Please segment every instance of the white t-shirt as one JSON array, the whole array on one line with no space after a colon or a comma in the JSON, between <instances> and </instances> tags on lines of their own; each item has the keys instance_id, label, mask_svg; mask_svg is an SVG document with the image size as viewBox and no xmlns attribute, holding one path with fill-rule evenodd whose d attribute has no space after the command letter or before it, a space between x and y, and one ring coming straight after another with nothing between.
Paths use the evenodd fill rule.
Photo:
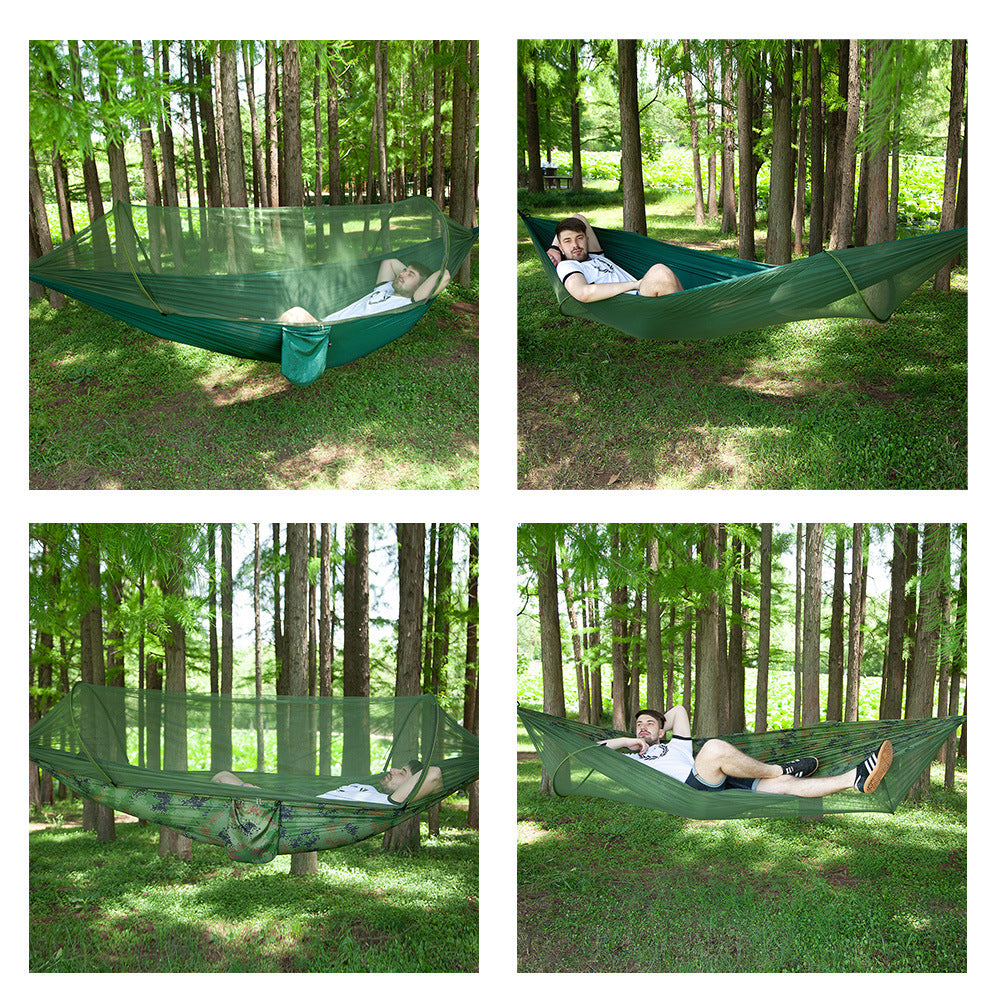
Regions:
<instances>
[{"instance_id":1,"label":"white t-shirt","mask_svg":"<svg viewBox=\"0 0 1000 1000\"><path fill-rule=\"evenodd\" d=\"M557 275L564 284L569 275L575 273L581 273L588 283L630 282L636 280L635 278L604 255L598 254L590 254L587 259L582 261L566 260L560 261L556 268Z\"/></svg>"},{"instance_id":2,"label":"white t-shirt","mask_svg":"<svg viewBox=\"0 0 1000 1000\"><path fill-rule=\"evenodd\" d=\"M639 753L625 752L625 756L652 767L661 772L680 781L685 781L693 769L694 765L691 739L673 736L668 743L656 744Z\"/></svg>"},{"instance_id":3,"label":"white t-shirt","mask_svg":"<svg viewBox=\"0 0 1000 1000\"><path fill-rule=\"evenodd\" d=\"M338 787L316 797L321 798L352 802L363 804L385 806L398 806L399 803L392 801L387 794L381 792L371 785L356 783Z\"/></svg>"},{"instance_id":4,"label":"white t-shirt","mask_svg":"<svg viewBox=\"0 0 1000 1000\"><path fill-rule=\"evenodd\" d=\"M355 302L320 319L323 323L358 316L367 315L398 308L412 304L412 299L398 294L394 291L392 280L379 285L370 293Z\"/></svg>"}]
</instances>

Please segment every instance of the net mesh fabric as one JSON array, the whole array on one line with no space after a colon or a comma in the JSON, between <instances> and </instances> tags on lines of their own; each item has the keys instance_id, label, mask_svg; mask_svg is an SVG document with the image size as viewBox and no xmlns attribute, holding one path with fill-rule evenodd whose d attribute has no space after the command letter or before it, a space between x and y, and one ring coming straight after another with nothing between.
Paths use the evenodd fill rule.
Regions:
<instances>
[{"instance_id":1,"label":"net mesh fabric","mask_svg":"<svg viewBox=\"0 0 1000 1000\"><path fill-rule=\"evenodd\" d=\"M29 731L29 758L81 794L112 807L180 830L193 838L230 847L242 836L264 846L251 860L267 860L275 854L335 847L382 831L473 781L478 774L478 740L442 710L431 695L408 698L317 698L216 696L183 692L135 691L80 683ZM429 797L418 785L405 802L378 806L316 798L331 789L351 783L376 784L384 770L415 761L441 768L442 787ZM230 771L253 788L211 780L221 771Z\"/></svg>"},{"instance_id":2,"label":"net mesh fabric","mask_svg":"<svg viewBox=\"0 0 1000 1000\"><path fill-rule=\"evenodd\" d=\"M637 805L695 819L719 819L749 817L788 817L855 812L893 812L948 737L964 722L964 717L917 720L883 720L855 723L826 723L759 734L735 734L720 737L749 755L768 763L782 763L810 755L820 760L817 776L843 773L860 762L888 738L894 746L893 763L873 795L850 791L814 798L730 789L714 792L702 792L594 741L624 734L519 707L518 714L535 745L558 795L589 795ZM694 738L695 756L706 739Z\"/></svg>"}]
</instances>

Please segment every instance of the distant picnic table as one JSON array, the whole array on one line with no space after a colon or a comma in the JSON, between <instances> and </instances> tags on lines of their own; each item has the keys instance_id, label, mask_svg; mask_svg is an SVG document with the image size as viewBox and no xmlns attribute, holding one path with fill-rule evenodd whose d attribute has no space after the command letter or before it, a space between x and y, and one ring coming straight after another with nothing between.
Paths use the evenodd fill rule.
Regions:
<instances>
[{"instance_id":1,"label":"distant picnic table","mask_svg":"<svg viewBox=\"0 0 1000 1000\"><path fill-rule=\"evenodd\" d=\"M546 174L544 177L544 184L546 188L560 188L564 186L563 182L565 182L565 186L568 190L572 179L571 176L566 175Z\"/></svg>"}]
</instances>

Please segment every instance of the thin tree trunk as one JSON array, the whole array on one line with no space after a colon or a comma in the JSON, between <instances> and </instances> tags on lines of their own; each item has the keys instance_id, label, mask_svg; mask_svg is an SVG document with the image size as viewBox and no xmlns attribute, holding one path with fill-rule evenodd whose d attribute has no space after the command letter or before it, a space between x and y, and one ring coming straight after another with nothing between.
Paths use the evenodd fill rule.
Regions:
<instances>
[{"instance_id":1,"label":"thin tree trunk","mask_svg":"<svg viewBox=\"0 0 1000 1000\"><path fill-rule=\"evenodd\" d=\"M646 235L646 219L641 156L641 145L639 124L637 67L637 42L633 39L618 39L619 104L621 131L621 163L624 230Z\"/></svg>"}]
</instances>

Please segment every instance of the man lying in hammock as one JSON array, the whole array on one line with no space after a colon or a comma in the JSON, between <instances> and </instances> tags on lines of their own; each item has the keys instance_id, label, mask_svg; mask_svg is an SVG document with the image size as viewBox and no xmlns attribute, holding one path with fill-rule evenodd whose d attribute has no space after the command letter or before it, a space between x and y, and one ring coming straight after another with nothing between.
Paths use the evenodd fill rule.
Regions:
<instances>
[{"instance_id":1,"label":"man lying in hammock","mask_svg":"<svg viewBox=\"0 0 1000 1000\"><path fill-rule=\"evenodd\" d=\"M374 806L403 805L414 788L418 790L417 799L439 793L443 787L441 768L432 765L426 767L416 758L402 767L391 768L380 777L377 788L370 784L354 783L342 786L320 794L317 798ZM212 776L212 781L254 788L262 787L244 781L231 772L223 771Z\"/></svg>"},{"instance_id":2,"label":"man lying in hammock","mask_svg":"<svg viewBox=\"0 0 1000 1000\"><path fill-rule=\"evenodd\" d=\"M293 306L277 317L276 321L287 324L317 324L396 309L428 298L431 293L442 290L451 279L447 269L432 272L422 263L412 261L406 264L394 257L382 261L379 267L374 290L356 301L330 314L318 319L301 306Z\"/></svg>"},{"instance_id":3,"label":"man lying in hammock","mask_svg":"<svg viewBox=\"0 0 1000 1000\"><path fill-rule=\"evenodd\" d=\"M583 302L593 302L626 293L648 296L660 296L682 291L682 285L674 273L664 264L656 263L638 280L605 256L595 233L584 216L577 214L561 221L556 227L552 246L546 251L566 289L576 299Z\"/></svg>"},{"instance_id":4,"label":"man lying in hammock","mask_svg":"<svg viewBox=\"0 0 1000 1000\"><path fill-rule=\"evenodd\" d=\"M693 756L689 716L683 706L677 705L664 715L657 711L644 709L637 713L635 721L635 737L621 737L597 741L613 750L626 750L626 755L698 790L715 791L734 788L813 798L853 789L869 794L875 791L891 764L893 755L891 743L887 740L861 763L840 775L809 777L819 766L818 758L809 756L783 764L769 764L756 760L721 739L713 738L706 741L697 755ZM668 743L661 743L662 738L669 729L673 735Z\"/></svg>"}]
</instances>

